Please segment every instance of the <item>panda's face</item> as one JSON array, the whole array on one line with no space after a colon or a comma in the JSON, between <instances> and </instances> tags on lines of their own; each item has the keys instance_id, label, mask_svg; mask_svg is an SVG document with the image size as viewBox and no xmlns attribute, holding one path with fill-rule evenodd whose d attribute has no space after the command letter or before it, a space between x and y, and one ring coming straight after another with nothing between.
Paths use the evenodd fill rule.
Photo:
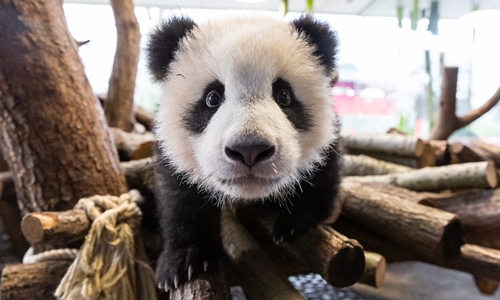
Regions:
<instances>
[{"instance_id":1,"label":"panda's face","mask_svg":"<svg viewBox=\"0 0 500 300\"><path fill-rule=\"evenodd\" d=\"M163 79L164 94L156 118L156 135L163 153L171 165L190 182L196 184L219 199L258 199L282 195L287 192L292 192L302 179L313 171L317 165L323 163L323 154L337 138L336 120L329 95L329 76L315 53L317 49L289 23L265 16L246 15L212 21L193 28L179 43Z\"/></svg>"}]
</instances>

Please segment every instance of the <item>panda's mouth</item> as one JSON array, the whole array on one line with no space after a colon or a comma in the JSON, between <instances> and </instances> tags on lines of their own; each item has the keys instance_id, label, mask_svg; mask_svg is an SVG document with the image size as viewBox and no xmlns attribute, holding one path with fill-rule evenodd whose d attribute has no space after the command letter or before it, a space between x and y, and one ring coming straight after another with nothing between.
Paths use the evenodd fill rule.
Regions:
<instances>
[{"instance_id":1,"label":"panda's mouth","mask_svg":"<svg viewBox=\"0 0 500 300\"><path fill-rule=\"evenodd\" d=\"M282 179L278 178L262 178L251 174L249 175L237 178L226 179L222 179L219 181L223 184L228 185L235 185L250 184L269 185L273 185L277 183Z\"/></svg>"}]
</instances>

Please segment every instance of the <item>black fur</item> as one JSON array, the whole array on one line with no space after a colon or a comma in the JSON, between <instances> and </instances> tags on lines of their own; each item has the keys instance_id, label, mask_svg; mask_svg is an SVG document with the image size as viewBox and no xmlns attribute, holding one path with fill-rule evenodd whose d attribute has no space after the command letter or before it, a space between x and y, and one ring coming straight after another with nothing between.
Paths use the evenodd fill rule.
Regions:
<instances>
[{"instance_id":1,"label":"black fur","mask_svg":"<svg viewBox=\"0 0 500 300\"><path fill-rule=\"evenodd\" d=\"M193 105L188 109L188 113L183 117L183 121L184 127L192 132L197 134L201 134L206 127L210 121L212 117L216 112L219 107L211 108L207 106L206 101L207 94L214 89L218 91L224 98L224 85L220 81L216 80L211 83L205 87L202 98Z\"/></svg>"},{"instance_id":2,"label":"black fur","mask_svg":"<svg viewBox=\"0 0 500 300\"><path fill-rule=\"evenodd\" d=\"M292 21L291 23L301 35L304 34L307 38L308 41L316 47L314 55L319 58L320 62L325 68L325 73L328 77L336 66L336 58L338 42L337 37L337 33L333 30L330 27L327 22L321 22L317 20L310 15L303 15L300 17Z\"/></svg>"},{"instance_id":3,"label":"black fur","mask_svg":"<svg viewBox=\"0 0 500 300\"><path fill-rule=\"evenodd\" d=\"M296 129L305 131L309 129L312 125L311 116L302 104L298 101L293 92L291 85L286 81L279 77L272 85L273 98L277 101L278 93L280 90L284 89L288 90L290 94L292 99L290 105L281 108L286 115L289 120L294 126Z\"/></svg>"},{"instance_id":4,"label":"black fur","mask_svg":"<svg viewBox=\"0 0 500 300\"><path fill-rule=\"evenodd\" d=\"M157 27L153 31L150 36L150 40L146 49L149 69L155 80L160 81L163 79L168 72L168 67L174 57L174 55L178 48L180 40L184 37L193 29L197 26L193 20L187 17L179 17L175 16L166 20L165 20Z\"/></svg>"},{"instance_id":5,"label":"black fur","mask_svg":"<svg viewBox=\"0 0 500 300\"><path fill-rule=\"evenodd\" d=\"M191 186L180 181L171 168L162 160L158 149L154 149L157 161L155 165L155 194L157 201L159 222L162 229L164 244L164 249L157 262L156 275L156 282L161 283L165 282L173 289L175 275L179 276L180 285L188 279L188 267L192 265L194 277L204 271L204 262L208 262L208 270L213 270L222 253L222 247L220 239L220 209L207 202L207 195L197 190L195 186Z\"/></svg>"}]
</instances>

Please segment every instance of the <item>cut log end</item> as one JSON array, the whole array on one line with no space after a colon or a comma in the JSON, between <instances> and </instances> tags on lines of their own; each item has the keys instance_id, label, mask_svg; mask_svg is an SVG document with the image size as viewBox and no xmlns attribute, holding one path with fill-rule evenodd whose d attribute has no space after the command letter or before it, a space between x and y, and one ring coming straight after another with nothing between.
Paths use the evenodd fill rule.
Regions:
<instances>
[{"instance_id":1,"label":"cut log end","mask_svg":"<svg viewBox=\"0 0 500 300\"><path fill-rule=\"evenodd\" d=\"M498 289L500 283L496 280L490 279L488 278L474 277L475 282L476 286L481 293L487 295L494 295Z\"/></svg>"},{"instance_id":2,"label":"cut log end","mask_svg":"<svg viewBox=\"0 0 500 300\"><path fill-rule=\"evenodd\" d=\"M460 248L464 243L461 232L461 226L460 221L456 218L454 218L445 226L443 232L442 236L440 253L439 257L446 261L452 259L456 257L460 254Z\"/></svg>"},{"instance_id":3,"label":"cut log end","mask_svg":"<svg viewBox=\"0 0 500 300\"><path fill-rule=\"evenodd\" d=\"M357 282L364 272L365 266L364 251L360 244L355 240L349 239L351 240L346 241L344 246L339 251L331 260L328 267L328 280L331 285L337 288L343 288L352 285Z\"/></svg>"},{"instance_id":4,"label":"cut log end","mask_svg":"<svg viewBox=\"0 0 500 300\"><path fill-rule=\"evenodd\" d=\"M488 183L491 188L496 188L498 185L498 172L493 161L489 161L487 165L485 173L486 173L486 179Z\"/></svg>"},{"instance_id":5,"label":"cut log end","mask_svg":"<svg viewBox=\"0 0 500 300\"><path fill-rule=\"evenodd\" d=\"M377 253L365 251L365 268L362 276L358 282L364 284L372 286L378 288L382 286L385 280L386 268L387 263L385 257Z\"/></svg>"},{"instance_id":6,"label":"cut log end","mask_svg":"<svg viewBox=\"0 0 500 300\"><path fill-rule=\"evenodd\" d=\"M137 146L136 150L134 151L132 159L135 160L143 159L144 158L151 157L153 154L153 148L154 142L152 141L147 141Z\"/></svg>"},{"instance_id":7,"label":"cut log end","mask_svg":"<svg viewBox=\"0 0 500 300\"><path fill-rule=\"evenodd\" d=\"M415 152L414 154L416 158L419 158L424 154L425 150L425 144L421 139L417 139L415 143Z\"/></svg>"},{"instance_id":8,"label":"cut log end","mask_svg":"<svg viewBox=\"0 0 500 300\"><path fill-rule=\"evenodd\" d=\"M21 229L23 234L28 242L35 244L43 241L44 237L43 223L40 218L27 214L22 220L21 225ZM47 218L49 222L53 223L53 220L50 220L50 217Z\"/></svg>"}]
</instances>

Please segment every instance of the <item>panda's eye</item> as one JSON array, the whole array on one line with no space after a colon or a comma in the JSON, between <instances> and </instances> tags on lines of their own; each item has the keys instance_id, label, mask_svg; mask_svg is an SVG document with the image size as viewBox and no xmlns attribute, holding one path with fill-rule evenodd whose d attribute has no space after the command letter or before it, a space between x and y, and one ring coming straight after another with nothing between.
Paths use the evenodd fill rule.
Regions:
<instances>
[{"instance_id":1,"label":"panda's eye","mask_svg":"<svg viewBox=\"0 0 500 300\"><path fill-rule=\"evenodd\" d=\"M210 108L214 108L220 106L222 102L223 97L219 91L214 89L209 92L205 98L207 106Z\"/></svg>"},{"instance_id":2,"label":"panda's eye","mask_svg":"<svg viewBox=\"0 0 500 300\"><path fill-rule=\"evenodd\" d=\"M280 89L276 95L276 98L279 104L283 106L288 106L291 102L291 97L290 92L286 89Z\"/></svg>"}]
</instances>

